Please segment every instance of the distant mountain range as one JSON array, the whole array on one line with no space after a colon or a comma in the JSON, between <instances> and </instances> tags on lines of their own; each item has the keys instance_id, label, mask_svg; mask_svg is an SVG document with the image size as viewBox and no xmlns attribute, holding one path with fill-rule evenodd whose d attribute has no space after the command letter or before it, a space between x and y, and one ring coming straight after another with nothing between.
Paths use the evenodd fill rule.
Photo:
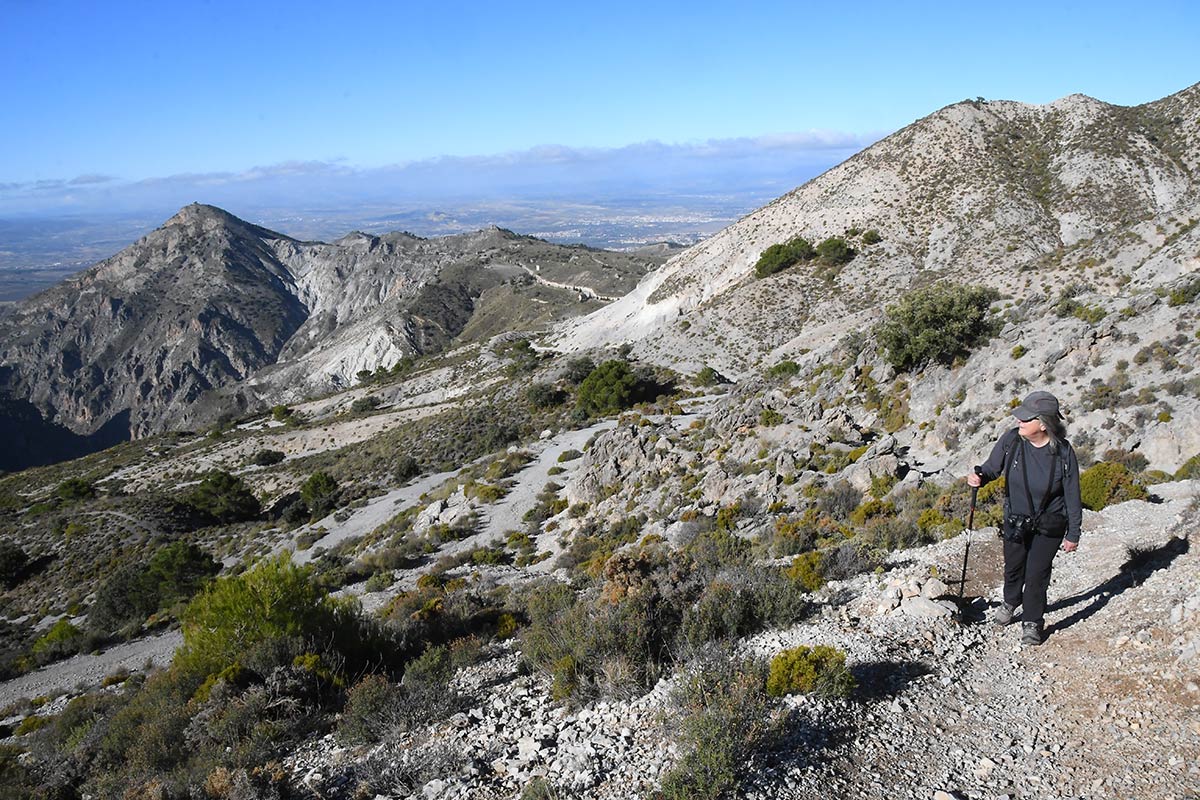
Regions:
<instances>
[{"instance_id":1,"label":"distant mountain range","mask_svg":"<svg viewBox=\"0 0 1200 800\"><path fill-rule=\"evenodd\" d=\"M331 244L299 241L245 222L215 207L193 204L127 249L62 283L0 313L0 386L9 414L24 421L15 426L29 431L34 408L62 446L43 452L37 435L24 452L10 453L4 466L10 468L62 458L63 446L93 447L210 420L214 413L351 385L357 373L507 330L518 330L594 309L625 292L663 259L552 244L497 228L431 240L396 232L379 237L355 232ZM199 402L216 388L226 389L219 404Z\"/></svg>"}]
</instances>

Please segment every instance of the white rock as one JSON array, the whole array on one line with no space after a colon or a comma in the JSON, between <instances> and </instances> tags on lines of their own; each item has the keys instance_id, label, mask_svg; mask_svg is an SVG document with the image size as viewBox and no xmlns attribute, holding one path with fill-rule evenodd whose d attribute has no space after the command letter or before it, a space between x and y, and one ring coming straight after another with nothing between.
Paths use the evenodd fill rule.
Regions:
<instances>
[{"instance_id":1,"label":"white rock","mask_svg":"<svg viewBox=\"0 0 1200 800\"><path fill-rule=\"evenodd\" d=\"M949 587L942 581L936 578L931 578L923 584L921 591L922 596L933 599L949 593Z\"/></svg>"},{"instance_id":2,"label":"white rock","mask_svg":"<svg viewBox=\"0 0 1200 800\"><path fill-rule=\"evenodd\" d=\"M900 607L900 611L905 615L917 618L940 618L952 616L953 612L942 604L921 596L913 596L905 601Z\"/></svg>"}]
</instances>

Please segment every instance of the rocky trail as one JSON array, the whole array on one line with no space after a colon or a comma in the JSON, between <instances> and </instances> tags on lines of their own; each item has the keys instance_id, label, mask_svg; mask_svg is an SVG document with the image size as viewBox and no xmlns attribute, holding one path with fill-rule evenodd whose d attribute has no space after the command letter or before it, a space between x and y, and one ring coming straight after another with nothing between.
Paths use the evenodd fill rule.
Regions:
<instances>
[{"instance_id":1,"label":"rocky trail","mask_svg":"<svg viewBox=\"0 0 1200 800\"><path fill-rule=\"evenodd\" d=\"M1086 515L1081 550L1057 557L1047 618L1048 639L1041 647L1021 648L1019 625L1003 628L989 621L999 597L1001 552L994 530L974 533L962 617L915 615L881 600L926 585L950 589L930 575L958 577L966 536L894 554L886 572L830 585L818 595L823 608L813 619L786 630L765 632L743 643L745 649L768 658L788 646L830 644L845 651L860 688L850 701L798 696L786 698L772 745L755 756L742 796L749 798L969 798L973 800L1032 798L1194 798L1200 782L1200 693L1196 673L1200 649L1200 556L1189 544L1197 519L1197 481L1156 486L1162 503L1130 502ZM338 747L330 737L307 744L288 763L299 779L322 791L361 772L365 763L381 774L417 776L430 759L449 759L447 773L431 780L392 780L384 797L514 798L533 777L543 776L567 798L627 798L647 795L678 756L669 734L671 680L663 680L644 697L568 709L552 702L544 678L523 674L512 646L497 658L461 672L455 682L472 706L440 726L403 735L370 751Z\"/></svg>"},{"instance_id":2,"label":"rocky trail","mask_svg":"<svg viewBox=\"0 0 1200 800\"><path fill-rule=\"evenodd\" d=\"M1041 647L1021 648L1019 624L1002 629L984 615L999 603L1001 551L994 533L974 536L965 625L943 620L926 627L889 631L893 616L853 618L840 631L851 654L864 633L885 646L887 661L858 667L859 674L883 678L867 697L847 703L812 701L796 702L787 726L792 732L823 731L817 742L799 732L786 746L765 756L761 777L751 797L964 798L1193 798L1200 783L1200 688L1197 684L1197 648L1200 643L1200 558L1187 537L1196 525L1195 511L1184 512L1196 494L1195 481L1158 487L1163 503L1129 502L1086 516L1080 551L1056 557L1047 616L1047 640ZM958 575L965 535L906 555L917 563L939 565L943 574Z\"/></svg>"}]
</instances>

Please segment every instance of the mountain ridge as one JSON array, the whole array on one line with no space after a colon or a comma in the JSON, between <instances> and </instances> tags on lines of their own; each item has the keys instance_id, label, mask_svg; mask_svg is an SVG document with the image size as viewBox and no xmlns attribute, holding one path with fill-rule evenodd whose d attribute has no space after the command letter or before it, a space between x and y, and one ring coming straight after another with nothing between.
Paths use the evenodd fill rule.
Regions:
<instances>
[{"instance_id":1,"label":"mountain ridge","mask_svg":"<svg viewBox=\"0 0 1200 800\"><path fill-rule=\"evenodd\" d=\"M332 244L300 241L247 222L213 206L192 203L130 247L70 279L0 312L0 365L5 366L2 393L15 401L32 401L48 422L86 436L128 410L130 433L136 437L184 425L207 424L223 413L239 413L248 401L270 403L353 384L359 371L391 366L406 357L441 351L467 328L479 303L500 293L512 309L511 322L518 327L597 307L597 298L627 284L658 263L652 258L557 246L497 228L430 240L403 233L382 235L349 234ZM590 299L537 285L520 264L561 273L576 284L597 286ZM489 336L494 325L471 328L478 336ZM230 388L250 381L255 390L238 393ZM228 389L223 400L212 392Z\"/></svg>"}]
</instances>

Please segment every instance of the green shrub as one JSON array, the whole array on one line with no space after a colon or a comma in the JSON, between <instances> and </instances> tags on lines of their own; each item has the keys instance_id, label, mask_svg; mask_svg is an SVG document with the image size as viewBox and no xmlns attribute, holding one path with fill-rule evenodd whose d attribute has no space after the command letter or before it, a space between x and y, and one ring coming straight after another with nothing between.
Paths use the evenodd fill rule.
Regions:
<instances>
[{"instance_id":1,"label":"green shrub","mask_svg":"<svg viewBox=\"0 0 1200 800\"><path fill-rule=\"evenodd\" d=\"M30 651L35 663L44 664L62 657L78 653L85 643L83 631L65 619L60 619L40 637L34 641Z\"/></svg>"},{"instance_id":2,"label":"green shrub","mask_svg":"<svg viewBox=\"0 0 1200 800\"><path fill-rule=\"evenodd\" d=\"M301 496L309 512L311 520L321 519L333 510L336 505L339 488L337 481L328 473L321 471L316 471L302 485L300 491Z\"/></svg>"},{"instance_id":3,"label":"green shrub","mask_svg":"<svg viewBox=\"0 0 1200 800\"><path fill-rule=\"evenodd\" d=\"M544 383L535 383L526 390L526 399L534 409L548 409L562 404L567 398L567 394L551 385Z\"/></svg>"},{"instance_id":4,"label":"green shrub","mask_svg":"<svg viewBox=\"0 0 1200 800\"><path fill-rule=\"evenodd\" d=\"M292 564L286 553L261 561L245 572L220 578L211 584L188 605L183 614L183 643L174 662L199 675L215 674L238 661L247 650L262 642L289 637L344 644L343 655L363 656L354 652L358 632L352 606L334 601L313 581L311 567Z\"/></svg>"},{"instance_id":5,"label":"green shrub","mask_svg":"<svg viewBox=\"0 0 1200 800\"><path fill-rule=\"evenodd\" d=\"M185 502L199 511L212 517L222 523L228 523L251 519L258 516L261 510L259 502L247 485L240 478L221 470L214 469L208 472L193 491L187 496Z\"/></svg>"},{"instance_id":6,"label":"green shrub","mask_svg":"<svg viewBox=\"0 0 1200 800\"><path fill-rule=\"evenodd\" d=\"M1189 303L1196 299L1200 294L1200 279L1194 279L1186 284L1178 288L1171 290L1168 296L1168 306L1175 307Z\"/></svg>"},{"instance_id":7,"label":"green shrub","mask_svg":"<svg viewBox=\"0 0 1200 800\"><path fill-rule=\"evenodd\" d=\"M336 739L347 745L372 745L382 740L403 723L404 692L383 675L366 675L346 693L346 707L337 723Z\"/></svg>"},{"instance_id":8,"label":"green shrub","mask_svg":"<svg viewBox=\"0 0 1200 800\"><path fill-rule=\"evenodd\" d=\"M789 694L810 693L828 697L848 697L856 686L856 681L845 665L845 653L829 646L819 645L814 647L802 646L782 651L771 660L765 689L770 696L781 696Z\"/></svg>"},{"instance_id":9,"label":"green shrub","mask_svg":"<svg viewBox=\"0 0 1200 800\"><path fill-rule=\"evenodd\" d=\"M766 408L761 411L759 417L759 425L766 427L772 427L781 424L785 421L784 415L775 409Z\"/></svg>"},{"instance_id":10,"label":"green shrub","mask_svg":"<svg viewBox=\"0 0 1200 800\"><path fill-rule=\"evenodd\" d=\"M584 454L581 451L573 449L569 449L564 451L558 456L557 461L559 463L563 463L578 459Z\"/></svg>"},{"instance_id":11,"label":"green shrub","mask_svg":"<svg viewBox=\"0 0 1200 800\"><path fill-rule=\"evenodd\" d=\"M286 457L284 453L276 450L264 449L255 452L249 462L257 466L272 466L283 461Z\"/></svg>"},{"instance_id":12,"label":"green shrub","mask_svg":"<svg viewBox=\"0 0 1200 800\"><path fill-rule=\"evenodd\" d=\"M44 716L35 714L24 718L17 726L13 732L13 735L19 737L40 730L53 724L56 719L52 716Z\"/></svg>"},{"instance_id":13,"label":"green shrub","mask_svg":"<svg viewBox=\"0 0 1200 800\"><path fill-rule=\"evenodd\" d=\"M795 557L785 573L789 579L803 587L810 592L818 591L825 583L825 577L822 570L822 554L818 551L809 551Z\"/></svg>"},{"instance_id":14,"label":"green shrub","mask_svg":"<svg viewBox=\"0 0 1200 800\"><path fill-rule=\"evenodd\" d=\"M799 365L794 360L785 360L772 365L766 372L767 377L773 380L778 380L792 377L798 373L800 369Z\"/></svg>"},{"instance_id":15,"label":"green shrub","mask_svg":"<svg viewBox=\"0 0 1200 800\"><path fill-rule=\"evenodd\" d=\"M1012 350L1010 354L1012 359L1016 360L1019 359L1029 351L1024 345L1016 345Z\"/></svg>"},{"instance_id":16,"label":"green shrub","mask_svg":"<svg viewBox=\"0 0 1200 800\"><path fill-rule=\"evenodd\" d=\"M615 413L630 407L636 402L638 381L628 363L622 360L614 360L604 362L590 373L579 386L577 399L578 407L591 416L600 416Z\"/></svg>"},{"instance_id":17,"label":"green shrub","mask_svg":"<svg viewBox=\"0 0 1200 800\"><path fill-rule=\"evenodd\" d=\"M722 797L734 796L751 755L762 746L772 730L768 699L764 690L764 670L761 662L739 658L728 652L716 651L680 677L674 698L679 707L677 742L685 754L661 782L661 796L667 800L715 800Z\"/></svg>"},{"instance_id":18,"label":"green shrub","mask_svg":"<svg viewBox=\"0 0 1200 800\"><path fill-rule=\"evenodd\" d=\"M849 517L851 522L857 525L862 525L869 519L873 517L893 515L896 510L895 505L890 502L872 498L861 505L852 512Z\"/></svg>"},{"instance_id":19,"label":"green shrub","mask_svg":"<svg viewBox=\"0 0 1200 800\"><path fill-rule=\"evenodd\" d=\"M826 265L843 265L850 262L856 256L856 252L842 237L829 237L818 244L815 249L819 261Z\"/></svg>"},{"instance_id":20,"label":"green shrub","mask_svg":"<svg viewBox=\"0 0 1200 800\"><path fill-rule=\"evenodd\" d=\"M863 243L867 245L871 245L879 243L883 238L877 229L870 229L863 233L862 238Z\"/></svg>"},{"instance_id":21,"label":"green shrub","mask_svg":"<svg viewBox=\"0 0 1200 800\"><path fill-rule=\"evenodd\" d=\"M533 347L530 341L526 339L519 339L498 344L493 351L500 357L510 359L505 369L506 373L510 376L525 373L533 372L539 365L541 357Z\"/></svg>"},{"instance_id":22,"label":"green shrub","mask_svg":"<svg viewBox=\"0 0 1200 800\"><path fill-rule=\"evenodd\" d=\"M1174 480L1180 480L1200 478L1200 454L1196 454L1187 460L1174 474Z\"/></svg>"},{"instance_id":23,"label":"green shrub","mask_svg":"<svg viewBox=\"0 0 1200 800\"><path fill-rule=\"evenodd\" d=\"M712 386L727 382L727 379L716 370L709 366L705 366L698 371L694 380L695 385L705 387Z\"/></svg>"},{"instance_id":24,"label":"green shrub","mask_svg":"<svg viewBox=\"0 0 1200 800\"><path fill-rule=\"evenodd\" d=\"M0 586L7 588L14 586L23 578L30 560L28 555L22 547L8 538L0 538Z\"/></svg>"},{"instance_id":25,"label":"green shrub","mask_svg":"<svg viewBox=\"0 0 1200 800\"><path fill-rule=\"evenodd\" d=\"M996 332L996 323L988 318L988 308L1000 296L994 289L976 286L940 284L908 292L897 305L887 307L884 320L874 331L889 364L899 371L910 370L931 362L949 363L983 343Z\"/></svg>"},{"instance_id":26,"label":"green shrub","mask_svg":"<svg viewBox=\"0 0 1200 800\"><path fill-rule=\"evenodd\" d=\"M56 496L65 501L73 501L89 499L95 497L95 488L93 484L85 479L76 477L67 479L58 485L55 491Z\"/></svg>"},{"instance_id":27,"label":"green shrub","mask_svg":"<svg viewBox=\"0 0 1200 800\"><path fill-rule=\"evenodd\" d=\"M355 399L351 404L351 411L357 413L367 413L375 410L380 406L381 402L379 398L374 395L368 395Z\"/></svg>"},{"instance_id":28,"label":"green shrub","mask_svg":"<svg viewBox=\"0 0 1200 800\"><path fill-rule=\"evenodd\" d=\"M574 385L580 384L596 367L595 363L589 357L583 356L569 360L565 366L564 377L567 381Z\"/></svg>"},{"instance_id":29,"label":"green shrub","mask_svg":"<svg viewBox=\"0 0 1200 800\"><path fill-rule=\"evenodd\" d=\"M1123 464L1113 462L1101 461L1080 474L1080 487L1083 506L1094 511L1098 511L1109 505L1130 500L1145 499L1148 495L1144 487L1137 482L1134 477Z\"/></svg>"},{"instance_id":30,"label":"green shrub","mask_svg":"<svg viewBox=\"0 0 1200 800\"><path fill-rule=\"evenodd\" d=\"M811 243L802 237L796 237L786 243L772 245L765 249L755 265L755 273L758 278L763 278L788 268L798 263L812 260L817 254Z\"/></svg>"}]
</instances>

